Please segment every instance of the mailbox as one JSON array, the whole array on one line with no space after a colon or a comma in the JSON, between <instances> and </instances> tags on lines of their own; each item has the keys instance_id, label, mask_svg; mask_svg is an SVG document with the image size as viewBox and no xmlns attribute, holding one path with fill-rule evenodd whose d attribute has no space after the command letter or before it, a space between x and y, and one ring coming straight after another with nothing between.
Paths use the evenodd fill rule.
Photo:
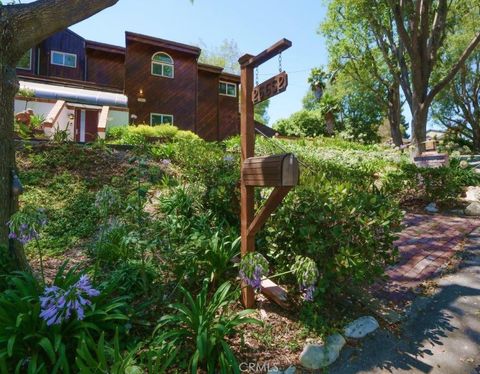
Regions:
<instances>
[{"instance_id":1,"label":"mailbox","mask_svg":"<svg viewBox=\"0 0 480 374\"><path fill-rule=\"evenodd\" d=\"M242 180L246 186L271 187L292 187L297 185L299 180L299 164L297 158L292 154L283 154L278 155L259 157L252 157L245 160L242 169Z\"/></svg>"}]
</instances>

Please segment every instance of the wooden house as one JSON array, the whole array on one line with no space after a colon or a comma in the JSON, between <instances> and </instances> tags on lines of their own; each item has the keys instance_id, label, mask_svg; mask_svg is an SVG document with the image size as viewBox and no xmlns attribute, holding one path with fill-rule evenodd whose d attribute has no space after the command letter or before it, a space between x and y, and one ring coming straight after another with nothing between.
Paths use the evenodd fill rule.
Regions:
<instances>
[{"instance_id":1,"label":"wooden house","mask_svg":"<svg viewBox=\"0 0 480 374\"><path fill-rule=\"evenodd\" d=\"M28 108L45 117L44 128L46 134L51 136L55 131L66 130L72 140L84 142L104 137L106 129L111 126L122 126L144 123L156 126L169 123L182 129L194 132L206 140L220 140L239 133L238 93L240 80L239 76L226 73L219 67L198 63L201 50L197 47L126 31L126 48L87 40L68 29L54 35L26 53L17 67L21 90L16 98L15 111L19 112Z\"/></svg>"}]
</instances>

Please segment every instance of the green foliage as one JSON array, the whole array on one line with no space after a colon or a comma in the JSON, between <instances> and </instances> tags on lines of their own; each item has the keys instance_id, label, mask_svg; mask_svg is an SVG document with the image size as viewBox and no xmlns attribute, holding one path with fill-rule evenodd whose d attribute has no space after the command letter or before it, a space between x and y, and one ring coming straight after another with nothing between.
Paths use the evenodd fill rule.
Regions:
<instances>
[{"instance_id":1,"label":"green foliage","mask_svg":"<svg viewBox=\"0 0 480 374\"><path fill-rule=\"evenodd\" d=\"M396 204L371 188L361 188L354 182L333 183L323 177L310 176L302 180L302 184L289 194L275 215L266 226L263 236L265 241L265 248L274 264L281 269L288 270L296 255L309 257L314 260L320 273L319 288L320 292L333 295L346 290L353 285L370 282L383 273L384 267L393 261L396 253L393 246L395 232L399 230L402 216Z\"/></svg>"},{"instance_id":2,"label":"green foliage","mask_svg":"<svg viewBox=\"0 0 480 374\"><path fill-rule=\"evenodd\" d=\"M135 365L135 358L138 348L123 352L121 348L118 329L116 329L113 341L113 347L105 338L105 332L101 333L97 342L90 337L85 335L81 340L76 352L77 354L75 361L79 374L86 374L107 373L116 374L142 374L143 372L139 366Z\"/></svg>"},{"instance_id":3,"label":"green foliage","mask_svg":"<svg viewBox=\"0 0 480 374\"><path fill-rule=\"evenodd\" d=\"M480 176L470 168L461 168L458 160L452 159L449 166L437 168L419 168L412 164L405 164L386 173L383 179L383 190L388 194L402 201L413 199L420 199L426 202L434 202L447 204L452 203L460 196L465 186L480 184Z\"/></svg>"},{"instance_id":4,"label":"green foliage","mask_svg":"<svg viewBox=\"0 0 480 374\"><path fill-rule=\"evenodd\" d=\"M135 126L131 125L129 126L113 127L108 129L106 137L107 141L123 144L137 145L155 141L164 142L169 142L177 140L194 139L198 139L197 135L189 131L180 130L175 126L166 124L154 126L143 124Z\"/></svg>"},{"instance_id":5,"label":"green foliage","mask_svg":"<svg viewBox=\"0 0 480 374\"><path fill-rule=\"evenodd\" d=\"M201 292L195 297L181 286L180 290L186 302L169 305L177 313L170 315L166 315L161 318L154 333L153 350L157 350L160 356L167 356L164 360L171 361L175 360L179 363L186 364L190 373L196 374L198 369L204 369L208 374L221 373L240 373L239 365L235 356L228 343L226 338L236 333L239 326L247 324L262 324L258 320L247 317L253 310L245 310L235 313L228 312L228 307L239 297L238 292L230 292L231 285L227 282L222 284L209 299L208 295L209 283L204 282Z\"/></svg>"},{"instance_id":6,"label":"green foliage","mask_svg":"<svg viewBox=\"0 0 480 374\"><path fill-rule=\"evenodd\" d=\"M105 289L100 296L96 297L91 308L87 309L83 320L71 319L59 325L47 326L44 320L40 319L40 297L43 291L39 283L30 273L16 273L8 279L11 287L0 295L0 367L2 372L7 373L19 372L40 373L67 373L76 371L75 364L76 349L81 345L82 340L89 338L96 339L102 334L110 335L119 327L123 329L123 325L128 319L123 311L126 305L122 299L115 299L109 300L109 291ZM62 266L52 284L61 287L67 286L76 282L80 276L72 270L65 273Z\"/></svg>"},{"instance_id":7,"label":"green foliage","mask_svg":"<svg viewBox=\"0 0 480 374\"><path fill-rule=\"evenodd\" d=\"M275 130L284 135L291 136L300 136L313 137L322 135L326 135L326 128L324 116L320 111L312 111L302 110L291 115L290 119L282 119L276 122L273 126Z\"/></svg>"}]
</instances>

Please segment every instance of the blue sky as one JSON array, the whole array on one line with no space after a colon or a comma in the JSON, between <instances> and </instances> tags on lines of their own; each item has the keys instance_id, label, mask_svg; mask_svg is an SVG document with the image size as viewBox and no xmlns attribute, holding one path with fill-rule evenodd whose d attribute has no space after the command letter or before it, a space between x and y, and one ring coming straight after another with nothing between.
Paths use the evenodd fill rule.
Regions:
<instances>
[{"instance_id":1,"label":"blue sky","mask_svg":"<svg viewBox=\"0 0 480 374\"><path fill-rule=\"evenodd\" d=\"M257 54L278 40L284 37L292 41L293 46L282 54L283 67L289 74L289 86L286 92L272 99L269 110L270 124L279 118L283 118L300 109L302 99L308 88L307 79L311 67L328 64L328 58L324 40L315 32L325 15L325 7L322 0L236 0L195 0L193 4L188 0L120 0L115 6L107 9L85 21L70 28L87 39L124 46L125 42L124 31L130 31L184 43L197 45L202 42L210 49L217 47L226 39L236 40L241 53ZM274 59L259 68L259 80L262 81L278 73L278 60Z\"/></svg>"}]
</instances>

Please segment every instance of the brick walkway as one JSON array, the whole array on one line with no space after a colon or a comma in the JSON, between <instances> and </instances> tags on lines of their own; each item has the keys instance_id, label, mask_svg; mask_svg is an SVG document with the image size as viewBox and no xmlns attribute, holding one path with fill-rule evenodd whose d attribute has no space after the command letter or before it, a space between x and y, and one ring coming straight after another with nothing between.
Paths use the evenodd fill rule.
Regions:
<instances>
[{"instance_id":1,"label":"brick walkway","mask_svg":"<svg viewBox=\"0 0 480 374\"><path fill-rule=\"evenodd\" d=\"M388 278L386 282L378 283L371 288L374 294L400 305L413 298L413 289L424 281L432 277L449 261L456 251L462 248L464 237L480 226L480 220L474 218L442 215L414 214L407 214L404 221L405 229L399 234L399 238L395 243L399 249L399 262L386 271Z\"/></svg>"}]
</instances>

